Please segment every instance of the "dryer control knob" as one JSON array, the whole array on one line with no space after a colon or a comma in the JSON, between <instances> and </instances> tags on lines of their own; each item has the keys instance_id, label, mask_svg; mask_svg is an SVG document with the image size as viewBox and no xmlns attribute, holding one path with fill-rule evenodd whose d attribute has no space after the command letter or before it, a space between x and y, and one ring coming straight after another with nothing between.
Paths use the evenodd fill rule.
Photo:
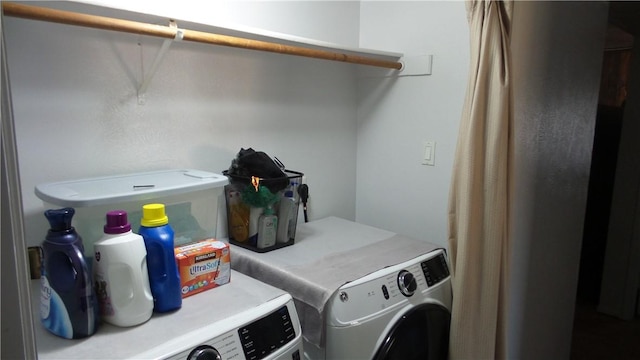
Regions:
<instances>
[{"instance_id":1,"label":"dryer control knob","mask_svg":"<svg viewBox=\"0 0 640 360\"><path fill-rule=\"evenodd\" d=\"M406 270L402 270L398 275L397 279L399 288L402 294L408 297L412 296L417 288L417 283L415 278L413 274Z\"/></svg>"},{"instance_id":2,"label":"dryer control knob","mask_svg":"<svg viewBox=\"0 0 640 360\"><path fill-rule=\"evenodd\" d=\"M214 348L208 345L200 345L191 351L186 360L222 360L220 353Z\"/></svg>"}]
</instances>

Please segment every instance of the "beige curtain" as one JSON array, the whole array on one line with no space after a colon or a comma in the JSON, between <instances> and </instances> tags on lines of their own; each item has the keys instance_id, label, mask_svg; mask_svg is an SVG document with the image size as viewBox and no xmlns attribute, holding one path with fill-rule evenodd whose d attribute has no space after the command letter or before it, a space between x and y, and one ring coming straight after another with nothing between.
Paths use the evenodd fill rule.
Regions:
<instances>
[{"instance_id":1,"label":"beige curtain","mask_svg":"<svg viewBox=\"0 0 640 360\"><path fill-rule=\"evenodd\" d=\"M512 110L511 102L509 37L512 1L485 1L475 0L466 2L470 33L470 69L469 80L459 132L449 200L449 240L453 279L453 298L450 349L450 359L500 359L506 356L505 330L506 308L506 288L508 279L509 231L509 216Z\"/></svg>"}]
</instances>

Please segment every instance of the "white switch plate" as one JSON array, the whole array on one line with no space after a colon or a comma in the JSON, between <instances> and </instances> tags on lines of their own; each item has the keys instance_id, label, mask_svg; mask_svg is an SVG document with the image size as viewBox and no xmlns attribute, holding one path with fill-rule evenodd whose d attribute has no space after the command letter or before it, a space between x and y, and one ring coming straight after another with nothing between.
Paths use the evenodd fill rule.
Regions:
<instances>
[{"instance_id":1,"label":"white switch plate","mask_svg":"<svg viewBox=\"0 0 640 360\"><path fill-rule=\"evenodd\" d=\"M424 165L435 166L435 151L436 145L435 141L426 141L424 144L424 148L423 159L422 164Z\"/></svg>"}]
</instances>

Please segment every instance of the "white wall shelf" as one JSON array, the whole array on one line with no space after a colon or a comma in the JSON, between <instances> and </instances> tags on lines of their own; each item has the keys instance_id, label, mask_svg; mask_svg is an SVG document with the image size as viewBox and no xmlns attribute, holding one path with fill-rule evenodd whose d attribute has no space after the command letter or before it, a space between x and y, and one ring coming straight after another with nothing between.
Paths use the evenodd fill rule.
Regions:
<instances>
[{"instance_id":1,"label":"white wall shelf","mask_svg":"<svg viewBox=\"0 0 640 360\"><path fill-rule=\"evenodd\" d=\"M225 28L207 25L207 32L180 28L176 21L167 18L167 26L83 13L56 9L52 7L33 6L9 2L3 2L2 6L5 15L14 17L108 30L180 40L270 52L357 64L396 70L402 70L403 64L399 60L403 54L399 53L357 48L351 48L314 40L255 29Z\"/></svg>"},{"instance_id":2,"label":"white wall shelf","mask_svg":"<svg viewBox=\"0 0 640 360\"><path fill-rule=\"evenodd\" d=\"M387 70L384 76L404 76L427 75L431 74L431 57L416 66L416 57L407 57L405 61L411 66L407 67L401 59L402 53L350 47L279 33L258 29L238 26L226 27L204 24L206 31L182 29L175 19L165 19L166 26L145 22L127 20L120 18L96 15L114 10L121 15L132 16L132 9L114 8L107 9L99 2L76 3L72 2L64 2L63 8L81 8L83 12L63 10L54 6L61 6L55 2L43 4L47 6L35 6L9 2L2 2L3 15L27 19L51 22L69 25L159 37L165 40L149 71L138 88L138 104L144 104L146 91L160 63L168 51L173 41L187 41L246 49L356 64ZM143 15L159 16L160 15L143 13Z\"/></svg>"}]
</instances>

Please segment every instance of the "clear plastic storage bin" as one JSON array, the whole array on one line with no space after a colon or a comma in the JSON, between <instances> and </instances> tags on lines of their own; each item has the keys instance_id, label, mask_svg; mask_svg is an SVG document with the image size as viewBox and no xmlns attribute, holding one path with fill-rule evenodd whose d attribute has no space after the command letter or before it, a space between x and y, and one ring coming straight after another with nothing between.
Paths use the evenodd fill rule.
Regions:
<instances>
[{"instance_id":1,"label":"clear plastic storage bin","mask_svg":"<svg viewBox=\"0 0 640 360\"><path fill-rule=\"evenodd\" d=\"M73 221L73 225L82 237L85 248L85 256L93 256L93 243L101 238L107 212L111 210L126 210L133 230L137 233L139 228L143 205L149 203L164 203L169 222L175 233L175 246L199 240L216 237L218 221L218 204L223 204L221 200L224 187L228 182L227 177L220 174L191 169L176 169L105 177L93 178L36 185L35 192L47 209L71 207L76 211Z\"/></svg>"}]
</instances>

